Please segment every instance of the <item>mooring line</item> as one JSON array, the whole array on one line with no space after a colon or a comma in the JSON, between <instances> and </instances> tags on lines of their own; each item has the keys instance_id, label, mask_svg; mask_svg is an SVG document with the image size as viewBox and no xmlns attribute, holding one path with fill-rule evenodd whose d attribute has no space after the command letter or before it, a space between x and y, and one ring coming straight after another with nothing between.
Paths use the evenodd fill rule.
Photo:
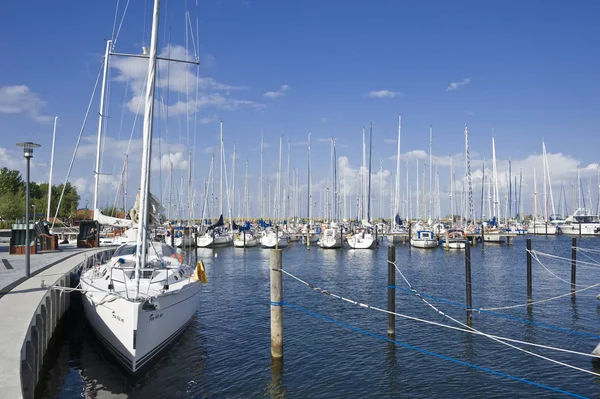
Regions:
<instances>
[{"instance_id":1,"label":"mooring line","mask_svg":"<svg viewBox=\"0 0 600 399\"><path fill-rule=\"evenodd\" d=\"M588 398L585 396L558 388L546 385L533 381L481 366L448 356L444 355L425 349L411 345L401 341L391 339L339 321L333 319L316 313L284 301L284 306L292 308L326 321L346 328L378 339L384 341L431 356L457 364L465 366L492 374L498 376L506 378L540 388L578 398Z\"/></svg>"},{"instance_id":2,"label":"mooring line","mask_svg":"<svg viewBox=\"0 0 600 399\"><path fill-rule=\"evenodd\" d=\"M530 253L533 259L535 259L538 264L550 274L557 279L568 284L571 284L571 282L564 279L558 276L547 268L545 265L543 265L536 253L535 251L531 251L526 249L526 251Z\"/></svg>"},{"instance_id":3,"label":"mooring line","mask_svg":"<svg viewBox=\"0 0 600 399\"><path fill-rule=\"evenodd\" d=\"M493 311L500 310L512 309L522 307L530 306L536 304L544 303L565 297L574 295L581 292L594 288L599 287L600 283L598 283L591 286L586 287L575 291L563 294L553 297L527 303L508 306L503 307L487 308L481 308L481 310Z\"/></svg>"},{"instance_id":4,"label":"mooring line","mask_svg":"<svg viewBox=\"0 0 600 399\"><path fill-rule=\"evenodd\" d=\"M505 341L551 350L589 357L595 358L596 356L586 353L560 348L527 342L505 337L488 334L468 326L463 326L464 328L448 325L403 314L391 311L350 299L341 296L322 289L312 284L307 282L292 274L282 269L271 269L281 272L306 285L318 292L335 298L340 299L355 305L388 314L392 314L403 318L445 328L472 334L485 336L503 343L512 347L513 346L501 341ZM569 367L573 368L573 366L556 361L548 358L547 360ZM532 353L530 354L546 359L546 357ZM526 352L531 353L521 348L515 348ZM417 291L416 295L420 295ZM581 371L588 372L582 369ZM443 312L440 313L445 316ZM447 317L452 319L449 315ZM463 324L459 322L457 324Z\"/></svg>"},{"instance_id":5,"label":"mooring line","mask_svg":"<svg viewBox=\"0 0 600 399\"><path fill-rule=\"evenodd\" d=\"M543 256L563 261L565 263L571 264L572 260L573 259L564 257L543 252L533 250L530 252ZM580 260L577 260L577 266L579 266L583 263L583 267L586 267L594 269L600 269L600 264L596 262L588 262Z\"/></svg>"},{"instance_id":6,"label":"mooring line","mask_svg":"<svg viewBox=\"0 0 600 399\"><path fill-rule=\"evenodd\" d=\"M488 314L511 320L521 322L546 328L587 337L600 339L600 335L582 332L561 327L533 321L492 311L479 308L471 308L471 310L475 312ZM421 293L420 295L433 300L466 309L470 309L467 306L461 303L448 300ZM388 286L388 288L394 288L398 290L407 292L407 293L415 295L413 291L403 287L393 286Z\"/></svg>"},{"instance_id":7,"label":"mooring line","mask_svg":"<svg viewBox=\"0 0 600 399\"><path fill-rule=\"evenodd\" d=\"M464 327L477 332L499 343L519 351L559 365L593 375L600 377L600 373L598 373L568 364L527 350L519 347L476 329L459 321L451 316L447 315L438 309L419 294L419 299L420 299L431 308L439 314ZM418 291L413 288L397 265L395 263L388 260L388 263L393 264L398 273L413 290L418 293Z\"/></svg>"}]
</instances>

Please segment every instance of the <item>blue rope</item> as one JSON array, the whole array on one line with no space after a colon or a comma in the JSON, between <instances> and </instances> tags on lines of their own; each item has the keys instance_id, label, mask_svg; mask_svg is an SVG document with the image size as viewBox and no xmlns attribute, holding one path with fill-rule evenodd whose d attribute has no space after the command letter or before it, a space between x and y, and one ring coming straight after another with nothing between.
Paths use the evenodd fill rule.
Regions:
<instances>
[{"instance_id":1,"label":"blue rope","mask_svg":"<svg viewBox=\"0 0 600 399\"><path fill-rule=\"evenodd\" d=\"M326 321L372 337L404 347L415 351L457 364L465 366L495 375L531 385L537 387L570 396L580 398L588 398L578 394L542 384L522 378L511 375L467 362L458 359L443 355L402 342L385 337L359 328L330 318L313 312L283 301L283 305L303 312Z\"/></svg>"},{"instance_id":2,"label":"blue rope","mask_svg":"<svg viewBox=\"0 0 600 399\"><path fill-rule=\"evenodd\" d=\"M271 301L270 304L272 306L283 306L284 304L284 302L283 301L277 302L275 302Z\"/></svg>"},{"instance_id":3,"label":"blue rope","mask_svg":"<svg viewBox=\"0 0 600 399\"><path fill-rule=\"evenodd\" d=\"M587 337L596 338L600 339L600 335L598 335L572 330L566 328L533 321L491 311L477 308L471 308L471 310L482 313L486 313L492 315L511 320L555 330ZM468 307L460 303L420 293L418 294L422 297L466 309L470 309ZM417 294L413 291L404 287L392 286L387 286L387 288L400 290L416 296Z\"/></svg>"}]
</instances>

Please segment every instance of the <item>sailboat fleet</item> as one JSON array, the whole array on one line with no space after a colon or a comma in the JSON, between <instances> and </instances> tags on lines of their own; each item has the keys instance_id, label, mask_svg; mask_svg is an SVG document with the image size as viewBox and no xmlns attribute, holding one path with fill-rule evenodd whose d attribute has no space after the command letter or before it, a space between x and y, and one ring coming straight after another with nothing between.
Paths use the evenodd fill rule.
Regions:
<instances>
[{"instance_id":1,"label":"sailboat fleet","mask_svg":"<svg viewBox=\"0 0 600 399\"><path fill-rule=\"evenodd\" d=\"M109 58L112 51L112 41L107 41L101 90L94 190L94 218L100 225L116 227L121 234L100 241L107 245L119 245L110 259L83 272L80 279L85 314L95 333L121 364L133 373L139 372L183 332L197 311L202 285L206 280L203 262L188 266L175 247L218 248L232 246L238 248L284 248L296 241L308 246L314 244L323 249L377 249L385 235L390 243L407 242L414 248L432 249L441 245L447 249L461 250L478 238L488 242L501 242L518 231L534 234L600 235L600 219L584 205L580 177L577 182L578 207L568 219L559 218L555 208L546 144L542 141L542 194L538 193L537 174L533 171L533 214L528 223L524 222L521 197L521 186L511 181L510 163L505 184L505 198L501 200L500 173L497 166L495 138L492 134L492 162L491 175L484 165L481 174L481 200L480 215L476 215L467 124L465 128L464 175L456 181L454 157L450 157L449 217L442 217L439 173L433 157L433 125L429 131L429 163L416 163L416 189L413 202L408 178L409 164L406 158L406 189L401 188L401 146L402 116L398 115L398 125L395 178L390 191L390 222L383 220L383 162L380 167L380 224L371 216L373 123L369 128L368 147L364 127L362 135L362 162L358 174L355 219L350 218L345 175L343 194L337 173L338 160L335 138L331 138L331 167L325 190L320 190L325 204L319 218L315 217L315 199L312 186L311 133L307 134L307 190L301 193L298 170L290 170L290 142L287 153L287 171L282 170L283 136L279 141L279 153L275 187L268 186L268 195L264 196L263 156L264 138L261 134L260 152L259 203L260 220L251 221L249 163L246 159L244 186L236 208L235 173L235 144L229 185L223 134L223 122L220 123L218 219L209 216L209 208L215 213L214 199L215 155L211 157L209 178L204 184L204 199L199 223L192 223L192 198L188 199L189 221L178 230L160 220L161 204L150 192L150 180L158 49L159 0L154 0L150 48L142 57L148 60L147 79L145 88L140 188L129 218L119 218L103 214L98 203L101 158L100 154L105 110L104 100ZM166 233L159 242L151 239L151 226L164 225ZM304 200L307 204L305 220L299 217ZM189 166L188 197L192 192L191 166ZM209 207L209 183L212 179L212 203ZM174 184L171 165L170 185ZM128 168L126 155L123 171Z\"/></svg>"}]
</instances>

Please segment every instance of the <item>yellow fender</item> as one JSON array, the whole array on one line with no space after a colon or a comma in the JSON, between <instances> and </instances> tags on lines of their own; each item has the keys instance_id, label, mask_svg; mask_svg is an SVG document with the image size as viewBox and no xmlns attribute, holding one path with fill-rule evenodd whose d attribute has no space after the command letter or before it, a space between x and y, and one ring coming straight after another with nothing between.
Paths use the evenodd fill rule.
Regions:
<instances>
[{"instance_id":1,"label":"yellow fender","mask_svg":"<svg viewBox=\"0 0 600 399\"><path fill-rule=\"evenodd\" d=\"M193 277L194 280L198 280L204 284L208 283L207 282L207 278L205 268L203 263L200 259L197 263L195 271Z\"/></svg>"}]
</instances>

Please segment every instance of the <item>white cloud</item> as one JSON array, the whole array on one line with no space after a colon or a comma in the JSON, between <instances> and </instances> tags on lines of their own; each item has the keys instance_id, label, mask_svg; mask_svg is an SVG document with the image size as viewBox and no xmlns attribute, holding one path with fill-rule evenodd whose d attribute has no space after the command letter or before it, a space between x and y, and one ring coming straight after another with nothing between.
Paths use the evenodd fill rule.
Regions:
<instances>
[{"instance_id":1,"label":"white cloud","mask_svg":"<svg viewBox=\"0 0 600 399\"><path fill-rule=\"evenodd\" d=\"M172 165L174 170L187 170L188 166L188 155L183 153L184 152L180 151L179 152L164 154L161 157L159 162L158 158L153 158L152 163L151 170L154 171L164 170L165 171L169 171Z\"/></svg>"},{"instance_id":2,"label":"white cloud","mask_svg":"<svg viewBox=\"0 0 600 399\"><path fill-rule=\"evenodd\" d=\"M43 115L41 114L41 110L46 106L46 102L39 97L39 95L33 92L26 85L15 85L11 86L0 87L0 113L19 114L24 113L37 122L42 123L47 123L52 121L54 117Z\"/></svg>"},{"instance_id":3,"label":"white cloud","mask_svg":"<svg viewBox=\"0 0 600 399\"><path fill-rule=\"evenodd\" d=\"M265 106L250 100L243 100L232 98L230 93L246 90L247 87L220 83L213 78L202 76L197 76L195 67L180 63L172 63L167 67L167 61L159 61L159 73L157 79L157 87L175 92L177 95L171 97L176 99L168 104L161 105L160 102L166 102L167 96L163 94L157 101L156 108L161 115L168 112L170 116L176 116L195 113L202 109L213 108L231 111L242 107L261 108ZM147 60L138 58L115 58L111 63L111 67L117 70L115 80L120 82L127 83L131 86L132 97L126 104L127 109L138 114L143 113L143 107L144 89L147 71ZM181 46L166 46L161 52L159 56L192 61L193 57Z\"/></svg>"},{"instance_id":4,"label":"white cloud","mask_svg":"<svg viewBox=\"0 0 600 399\"><path fill-rule=\"evenodd\" d=\"M449 86L447 87L446 91L452 91L457 90L457 89L470 83L471 79L472 78L466 78L462 80L457 82L451 82Z\"/></svg>"},{"instance_id":5,"label":"white cloud","mask_svg":"<svg viewBox=\"0 0 600 399\"><path fill-rule=\"evenodd\" d=\"M393 98L398 96L402 96L402 93L388 90L373 90L368 93L368 97L371 98Z\"/></svg>"},{"instance_id":6,"label":"white cloud","mask_svg":"<svg viewBox=\"0 0 600 399\"><path fill-rule=\"evenodd\" d=\"M326 123L330 120L329 119L328 117L321 117L319 118L320 122L325 123Z\"/></svg>"},{"instance_id":7,"label":"white cloud","mask_svg":"<svg viewBox=\"0 0 600 399\"><path fill-rule=\"evenodd\" d=\"M263 96L268 98L271 99L276 99L276 98L284 96L289 91L290 87L291 86L286 85L282 85L277 91L269 91L264 93Z\"/></svg>"}]
</instances>

